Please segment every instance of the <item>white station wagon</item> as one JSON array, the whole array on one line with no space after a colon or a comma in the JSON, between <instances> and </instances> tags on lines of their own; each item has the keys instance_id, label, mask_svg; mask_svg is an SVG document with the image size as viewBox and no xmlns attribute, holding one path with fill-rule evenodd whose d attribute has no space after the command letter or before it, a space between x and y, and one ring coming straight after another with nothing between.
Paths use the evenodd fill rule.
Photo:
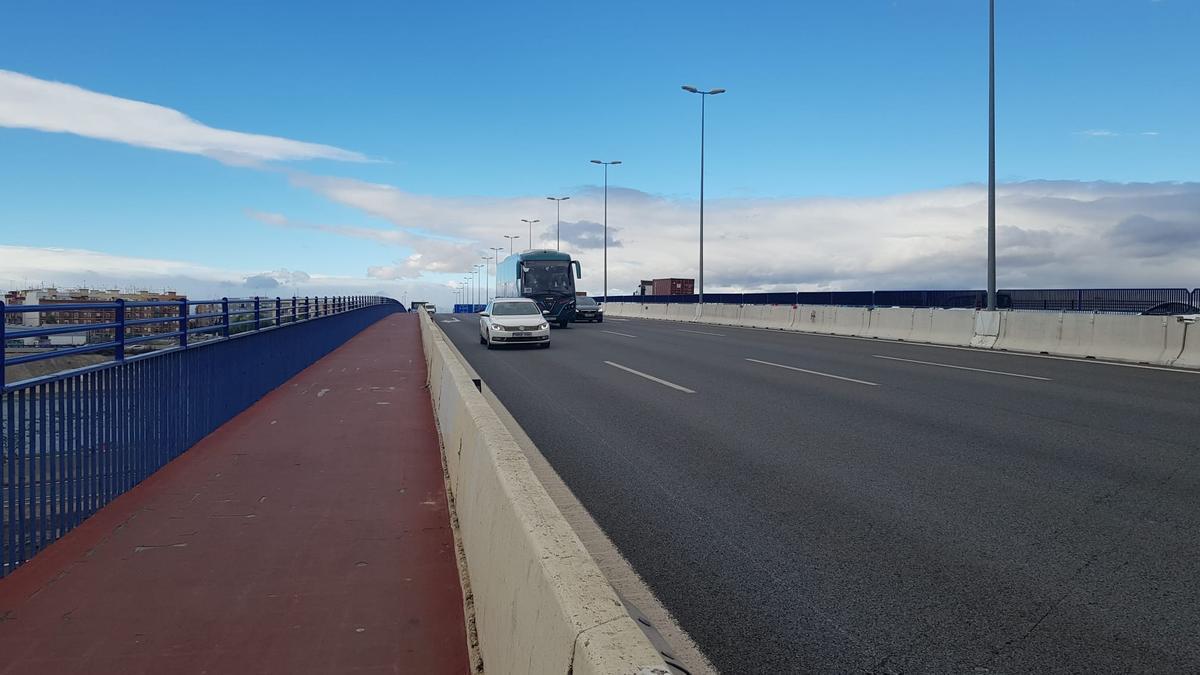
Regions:
<instances>
[{"instance_id":1,"label":"white station wagon","mask_svg":"<svg viewBox=\"0 0 1200 675\"><path fill-rule=\"evenodd\" d=\"M541 348L548 348L550 339L550 327L537 303L528 298L496 298L486 306L480 314L479 325L479 341L490 349L494 349L497 345L516 344L536 344Z\"/></svg>"}]
</instances>

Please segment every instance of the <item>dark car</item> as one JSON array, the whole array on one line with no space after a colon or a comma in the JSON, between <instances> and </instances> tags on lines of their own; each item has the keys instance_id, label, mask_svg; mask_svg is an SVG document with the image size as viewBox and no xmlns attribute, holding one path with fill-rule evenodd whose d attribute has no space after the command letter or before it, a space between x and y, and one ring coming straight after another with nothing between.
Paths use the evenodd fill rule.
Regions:
<instances>
[{"instance_id":1,"label":"dark car","mask_svg":"<svg viewBox=\"0 0 1200 675\"><path fill-rule=\"evenodd\" d=\"M575 321L603 322L603 313L601 307L593 298L586 296L578 296L576 300Z\"/></svg>"}]
</instances>

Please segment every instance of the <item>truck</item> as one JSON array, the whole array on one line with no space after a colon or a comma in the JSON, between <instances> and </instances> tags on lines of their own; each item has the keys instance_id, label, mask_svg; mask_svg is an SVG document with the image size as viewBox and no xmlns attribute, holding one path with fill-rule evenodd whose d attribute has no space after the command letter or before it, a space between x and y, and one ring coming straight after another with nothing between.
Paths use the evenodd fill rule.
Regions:
<instances>
[{"instance_id":1,"label":"truck","mask_svg":"<svg viewBox=\"0 0 1200 675\"><path fill-rule=\"evenodd\" d=\"M580 263L565 252L546 249L538 249L512 254L497 265L497 298L530 298L538 304L546 320L564 327L575 320L575 279L582 277Z\"/></svg>"}]
</instances>

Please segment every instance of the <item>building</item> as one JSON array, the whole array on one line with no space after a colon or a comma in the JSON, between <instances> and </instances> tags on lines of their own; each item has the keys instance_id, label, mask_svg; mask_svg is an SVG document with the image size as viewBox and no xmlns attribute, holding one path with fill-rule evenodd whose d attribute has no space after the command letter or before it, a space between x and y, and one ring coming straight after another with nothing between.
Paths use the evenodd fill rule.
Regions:
<instances>
[{"instance_id":1,"label":"building","mask_svg":"<svg viewBox=\"0 0 1200 675\"><path fill-rule=\"evenodd\" d=\"M59 305L84 305L110 303L120 299L132 304L125 309L126 321L155 318L177 318L180 313L180 302L186 301L186 296L171 291L160 293L142 292L123 292L116 290L38 288L8 291L3 299L7 306L30 305L50 306ZM115 322L115 309L98 307L83 309L48 310L5 314L6 325L33 328L44 326L101 324ZM176 331L179 325L173 321L130 326L126 328L126 337L137 337ZM79 344L80 334L65 334L60 336L52 336L48 342L53 345ZM160 306L138 306L134 303L169 302L173 304ZM89 332L97 334L97 338L107 335L111 340L112 330Z\"/></svg>"}]
</instances>

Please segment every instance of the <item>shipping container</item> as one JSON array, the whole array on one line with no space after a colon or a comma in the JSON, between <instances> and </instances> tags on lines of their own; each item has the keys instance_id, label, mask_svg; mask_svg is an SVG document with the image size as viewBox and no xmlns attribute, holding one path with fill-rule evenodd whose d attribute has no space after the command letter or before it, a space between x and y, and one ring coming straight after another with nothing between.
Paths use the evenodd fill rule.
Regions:
<instances>
[{"instance_id":1,"label":"shipping container","mask_svg":"<svg viewBox=\"0 0 1200 675\"><path fill-rule=\"evenodd\" d=\"M664 279L653 279L653 295L693 295L695 286L694 279L688 278L664 278Z\"/></svg>"}]
</instances>

